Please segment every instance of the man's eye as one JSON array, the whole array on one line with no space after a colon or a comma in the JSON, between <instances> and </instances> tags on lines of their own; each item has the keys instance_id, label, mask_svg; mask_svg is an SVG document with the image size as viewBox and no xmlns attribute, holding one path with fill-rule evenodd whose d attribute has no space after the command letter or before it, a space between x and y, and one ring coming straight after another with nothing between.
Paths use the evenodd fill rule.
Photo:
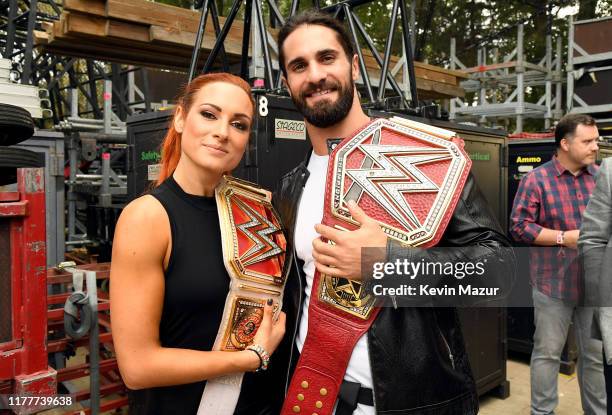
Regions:
<instances>
[{"instance_id":1,"label":"man's eye","mask_svg":"<svg viewBox=\"0 0 612 415\"><path fill-rule=\"evenodd\" d=\"M215 115L211 112L207 111L202 111L201 114L204 118L211 119L216 119Z\"/></svg>"},{"instance_id":2,"label":"man's eye","mask_svg":"<svg viewBox=\"0 0 612 415\"><path fill-rule=\"evenodd\" d=\"M302 71L305 67L305 65L303 64L295 64L293 67L293 71L298 72Z\"/></svg>"}]
</instances>

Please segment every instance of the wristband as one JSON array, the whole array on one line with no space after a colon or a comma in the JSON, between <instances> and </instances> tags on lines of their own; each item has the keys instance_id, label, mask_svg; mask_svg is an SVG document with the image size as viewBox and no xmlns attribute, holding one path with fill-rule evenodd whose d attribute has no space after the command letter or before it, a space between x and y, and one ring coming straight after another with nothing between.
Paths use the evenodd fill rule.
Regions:
<instances>
[{"instance_id":1,"label":"wristband","mask_svg":"<svg viewBox=\"0 0 612 415\"><path fill-rule=\"evenodd\" d=\"M245 349L250 350L256 353L260 360L260 365L256 372L259 372L267 370L269 364L270 358L269 354L261 345L257 344L252 344Z\"/></svg>"},{"instance_id":2,"label":"wristband","mask_svg":"<svg viewBox=\"0 0 612 415\"><path fill-rule=\"evenodd\" d=\"M557 244L563 246L564 244L564 231L560 231L557 233L557 237L556 240Z\"/></svg>"}]
</instances>

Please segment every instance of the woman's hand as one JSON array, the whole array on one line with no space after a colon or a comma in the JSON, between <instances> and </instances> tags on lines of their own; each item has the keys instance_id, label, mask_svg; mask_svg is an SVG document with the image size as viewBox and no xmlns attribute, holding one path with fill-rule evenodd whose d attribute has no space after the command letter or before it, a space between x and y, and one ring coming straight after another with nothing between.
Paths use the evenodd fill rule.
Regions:
<instances>
[{"instance_id":1,"label":"woman's hand","mask_svg":"<svg viewBox=\"0 0 612 415\"><path fill-rule=\"evenodd\" d=\"M264 312L261 324L253 340L253 343L261 345L271 356L275 350L276 350L285 333L286 316L284 312L280 313L277 320L273 322L273 302L270 298L264 306Z\"/></svg>"}]
</instances>

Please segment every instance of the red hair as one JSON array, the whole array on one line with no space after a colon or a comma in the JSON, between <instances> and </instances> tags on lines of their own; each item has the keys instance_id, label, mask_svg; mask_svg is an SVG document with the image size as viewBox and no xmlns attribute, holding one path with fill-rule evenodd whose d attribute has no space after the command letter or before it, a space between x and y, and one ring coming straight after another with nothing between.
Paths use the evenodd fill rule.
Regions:
<instances>
[{"instance_id":1,"label":"red hair","mask_svg":"<svg viewBox=\"0 0 612 415\"><path fill-rule=\"evenodd\" d=\"M161 145L161 167L159 176L154 186L158 186L171 175L177 167L181 154L181 134L176 131L174 127L174 123L179 107L183 110L184 117L188 113L193 103L194 97L202 87L208 84L216 82L223 82L235 85L243 89L250 98L254 109L255 103L251 93L251 87L246 81L239 77L228 73L210 73L201 75L193 79L190 83L186 85L181 95L178 97L174 113L169 125L168 131Z\"/></svg>"}]
</instances>

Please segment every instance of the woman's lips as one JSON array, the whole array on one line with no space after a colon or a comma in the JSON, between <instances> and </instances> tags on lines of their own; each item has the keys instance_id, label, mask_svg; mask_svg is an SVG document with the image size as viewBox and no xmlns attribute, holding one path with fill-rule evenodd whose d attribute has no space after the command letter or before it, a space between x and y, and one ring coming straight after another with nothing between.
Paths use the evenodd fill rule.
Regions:
<instances>
[{"instance_id":1,"label":"woman's lips","mask_svg":"<svg viewBox=\"0 0 612 415\"><path fill-rule=\"evenodd\" d=\"M221 147L208 144L203 144L203 146L209 150L214 153L221 154L226 154L229 152Z\"/></svg>"}]
</instances>

